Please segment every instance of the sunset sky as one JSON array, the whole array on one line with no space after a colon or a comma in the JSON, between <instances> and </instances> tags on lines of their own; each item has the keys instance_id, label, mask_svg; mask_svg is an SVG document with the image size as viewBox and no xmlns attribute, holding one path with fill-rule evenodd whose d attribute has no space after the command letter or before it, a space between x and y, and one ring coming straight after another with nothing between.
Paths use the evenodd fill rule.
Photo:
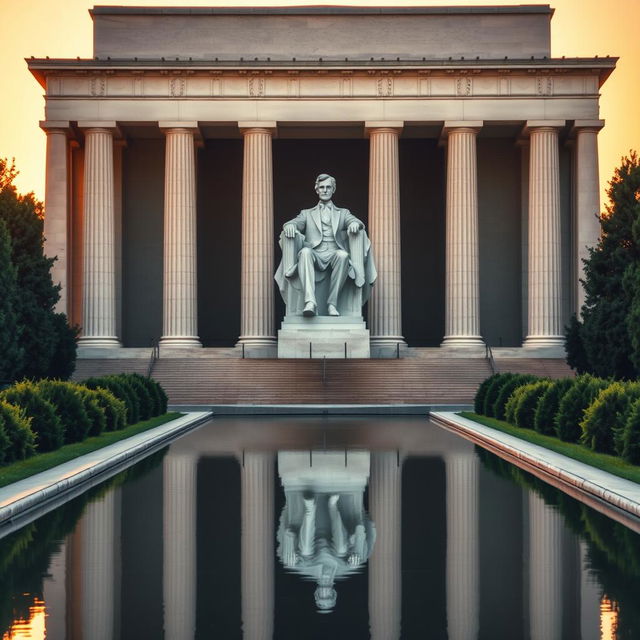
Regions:
<instances>
[{"instance_id":1,"label":"sunset sky","mask_svg":"<svg viewBox=\"0 0 640 640\"><path fill-rule=\"evenodd\" d=\"M0 157L15 158L20 174L16 183L22 192L34 191L38 197L44 198L45 136L37 124L44 116L43 91L28 71L24 57L92 57L92 26L88 11L95 3L83 0L22 0L18 2L0 0ZM622 155L627 155L630 149L640 150L640 0L556 0L550 5L556 10L552 22L552 56L620 56L618 67L602 88L601 116L607 123L599 138L601 184L604 189ZM263 2L259 0L219 2L204 0L174 1L118 0L102 3L135 6L287 6L321 4L296 0L282 0L278 2ZM360 6L387 5L423 6L460 5L509 5L518 3L505 0L467 0L449 3L430 0L391 2L377 2L370 0L353 0L334 4Z\"/></svg>"}]
</instances>

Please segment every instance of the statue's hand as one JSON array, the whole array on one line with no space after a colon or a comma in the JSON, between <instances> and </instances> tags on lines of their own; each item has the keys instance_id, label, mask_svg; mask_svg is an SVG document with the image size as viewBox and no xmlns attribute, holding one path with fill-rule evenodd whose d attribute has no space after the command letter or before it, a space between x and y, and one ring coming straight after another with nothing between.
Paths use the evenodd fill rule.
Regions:
<instances>
[{"instance_id":1,"label":"statue's hand","mask_svg":"<svg viewBox=\"0 0 640 640\"><path fill-rule=\"evenodd\" d=\"M361 228L359 223L357 222L351 222L348 228L348 232L351 234L355 234L359 232Z\"/></svg>"},{"instance_id":2,"label":"statue's hand","mask_svg":"<svg viewBox=\"0 0 640 640\"><path fill-rule=\"evenodd\" d=\"M283 228L284 232L286 238L291 238L289 239L295 238L296 232L297 229L295 224L285 224Z\"/></svg>"},{"instance_id":3,"label":"statue's hand","mask_svg":"<svg viewBox=\"0 0 640 640\"><path fill-rule=\"evenodd\" d=\"M354 553L350 555L349 554L348 561L349 565L353 567L355 567L359 566L362 562L361 558L358 554Z\"/></svg>"}]
</instances>

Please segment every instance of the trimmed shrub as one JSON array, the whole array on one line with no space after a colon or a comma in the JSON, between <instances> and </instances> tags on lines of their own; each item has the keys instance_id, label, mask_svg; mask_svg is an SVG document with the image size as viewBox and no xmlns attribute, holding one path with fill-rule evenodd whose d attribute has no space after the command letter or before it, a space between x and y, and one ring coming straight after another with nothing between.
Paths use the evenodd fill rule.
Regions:
<instances>
[{"instance_id":1,"label":"trimmed shrub","mask_svg":"<svg viewBox=\"0 0 640 640\"><path fill-rule=\"evenodd\" d=\"M563 378L552 382L544 392L540 398L535 411L533 427L537 432L544 434L556 435L554 423L556 415L558 411L560 402L568 390L572 387L575 382L575 378Z\"/></svg>"},{"instance_id":2,"label":"trimmed shrub","mask_svg":"<svg viewBox=\"0 0 640 640\"><path fill-rule=\"evenodd\" d=\"M474 412L477 414L484 414L484 404L486 395L489 388L497 378L504 374L496 373L485 379L480 385L475 395L474 400Z\"/></svg>"},{"instance_id":3,"label":"trimmed shrub","mask_svg":"<svg viewBox=\"0 0 640 640\"><path fill-rule=\"evenodd\" d=\"M130 386L123 383L118 376L106 376L90 378L82 383L89 389L96 389L101 388L111 392L117 398L124 402L127 410L127 423L132 424L138 421L138 406L134 391L132 390Z\"/></svg>"},{"instance_id":4,"label":"trimmed shrub","mask_svg":"<svg viewBox=\"0 0 640 640\"><path fill-rule=\"evenodd\" d=\"M483 414L488 417L494 417L493 407L503 384L512 378L515 374L514 374L508 372L497 374L493 377L493 381L488 385L484 399Z\"/></svg>"},{"instance_id":5,"label":"trimmed shrub","mask_svg":"<svg viewBox=\"0 0 640 640\"><path fill-rule=\"evenodd\" d=\"M505 407L510 396L517 388L529 383L538 380L535 376L527 374L515 374L503 383L500 388L493 406L493 416L500 420L504 420L505 416Z\"/></svg>"},{"instance_id":6,"label":"trimmed shrub","mask_svg":"<svg viewBox=\"0 0 640 640\"><path fill-rule=\"evenodd\" d=\"M516 389L519 400L515 409L514 422L515 425L522 428L533 429L536 410L541 397L548 389L552 383L550 380L545 379L530 383Z\"/></svg>"},{"instance_id":7,"label":"trimmed shrub","mask_svg":"<svg viewBox=\"0 0 640 640\"><path fill-rule=\"evenodd\" d=\"M126 415L127 415L125 402L117 398L109 391L103 388L99 388L91 391L95 399L102 410L106 420L105 431L115 431L124 428L127 424Z\"/></svg>"},{"instance_id":8,"label":"trimmed shrub","mask_svg":"<svg viewBox=\"0 0 640 640\"><path fill-rule=\"evenodd\" d=\"M154 415L154 400L145 382L143 381L142 376L137 376L130 374L121 374L119 377L124 383L129 385L134 391L138 400L139 406L139 420L144 421L150 418Z\"/></svg>"},{"instance_id":9,"label":"trimmed shrub","mask_svg":"<svg viewBox=\"0 0 640 640\"><path fill-rule=\"evenodd\" d=\"M61 446L64 440L64 430L62 422L56 414L54 406L42 396L33 382L20 382L1 392L0 398L23 409L27 416L31 418L31 429L37 435L36 446L38 452L52 451Z\"/></svg>"},{"instance_id":10,"label":"trimmed shrub","mask_svg":"<svg viewBox=\"0 0 640 640\"><path fill-rule=\"evenodd\" d=\"M168 400L166 394L159 383L156 381L136 373L131 374L131 376L137 379L145 385L154 403L154 416L163 415L167 410L167 402Z\"/></svg>"},{"instance_id":11,"label":"trimmed shrub","mask_svg":"<svg viewBox=\"0 0 640 640\"><path fill-rule=\"evenodd\" d=\"M632 402L640 398L640 384L634 383L618 382L612 383L600 392L596 398L584 412L584 417L580 425L582 431L581 442L593 450L605 453L613 454L617 453L621 455L623 447L622 435L628 416L630 406Z\"/></svg>"},{"instance_id":12,"label":"trimmed shrub","mask_svg":"<svg viewBox=\"0 0 640 640\"><path fill-rule=\"evenodd\" d=\"M89 417L90 425L88 436L96 436L101 434L106 428L106 418L105 413L97 398L95 390L89 389L82 385L78 385L78 392L81 397L85 409Z\"/></svg>"},{"instance_id":13,"label":"trimmed shrub","mask_svg":"<svg viewBox=\"0 0 640 640\"><path fill-rule=\"evenodd\" d=\"M12 444L4 424L4 420L1 413L0 416L0 465L4 464L7 460L10 448Z\"/></svg>"},{"instance_id":14,"label":"trimmed shrub","mask_svg":"<svg viewBox=\"0 0 640 640\"><path fill-rule=\"evenodd\" d=\"M609 381L586 374L577 378L574 384L564 395L560 403L554 422L556 433L560 439L570 442L578 442L582 433L580 426L584 416L584 412L595 399L600 391L611 383Z\"/></svg>"},{"instance_id":15,"label":"trimmed shrub","mask_svg":"<svg viewBox=\"0 0 640 640\"><path fill-rule=\"evenodd\" d=\"M637 400L630 405L628 417L624 429L622 437L622 457L627 461L636 465L640 465L640 400Z\"/></svg>"},{"instance_id":16,"label":"trimmed shrub","mask_svg":"<svg viewBox=\"0 0 640 640\"><path fill-rule=\"evenodd\" d=\"M9 445L4 451L4 463L6 464L32 456L36 453L35 435L31 428L31 419L19 408L0 399L0 421L7 436L9 441Z\"/></svg>"},{"instance_id":17,"label":"trimmed shrub","mask_svg":"<svg viewBox=\"0 0 640 640\"><path fill-rule=\"evenodd\" d=\"M39 393L54 406L63 426L65 443L79 442L85 439L91 427L91 422L78 389L78 385L57 380L40 380L36 386Z\"/></svg>"}]
</instances>

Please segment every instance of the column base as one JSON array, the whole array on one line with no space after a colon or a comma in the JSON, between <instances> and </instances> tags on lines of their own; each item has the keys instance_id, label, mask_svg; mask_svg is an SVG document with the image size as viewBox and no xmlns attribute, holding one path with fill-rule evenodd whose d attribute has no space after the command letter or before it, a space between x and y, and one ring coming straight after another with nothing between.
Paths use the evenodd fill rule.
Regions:
<instances>
[{"instance_id":1,"label":"column base","mask_svg":"<svg viewBox=\"0 0 640 640\"><path fill-rule=\"evenodd\" d=\"M541 335L535 336L527 336L523 344L523 348L560 348L564 349L565 341L565 337L560 335Z\"/></svg>"},{"instance_id":2,"label":"column base","mask_svg":"<svg viewBox=\"0 0 640 640\"><path fill-rule=\"evenodd\" d=\"M202 344L197 336L162 336L158 345L163 348L202 348Z\"/></svg>"},{"instance_id":3,"label":"column base","mask_svg":"<svg viewBox=\"0 0 640 640\"><path fill-rule=\"evenodd\" d=\"M480 348L485 349L485 343L482 337L478 335L473 335L471 336L445 336L440 346L444 348L457 348L455 349Z\"/></svg>"},{"instance_id":4,"label":"column base","mask_svg":"<svg viewBox=\"0 0 640 640\"><path fill-rule=\"evenodd\" d=\"M379 359L405 357L408 346L403 336L375 336L370 339L371 358L377 358Z\"/></svg>"},{"instance_id":5,"label":"column base","mask_svg":"<svg viewBox=\"0 0 640 640\"><path fill-rule=\"evenodd\" d=\"M81 336L78 341L78 346L85 348L118 348L122 347L120 340L114 336Z\"/></svg>"},{"instance_id":6,"label":"column base","mask_svg":"<svg viewBox=\"0 0 640 640\"><path fill-rule=\"evenodd\" d=\"M247 358L277 358L277 342L275 337L267 336L241 336L235 346L242 353L242 357Z\"/></svg>"}]
</instances>

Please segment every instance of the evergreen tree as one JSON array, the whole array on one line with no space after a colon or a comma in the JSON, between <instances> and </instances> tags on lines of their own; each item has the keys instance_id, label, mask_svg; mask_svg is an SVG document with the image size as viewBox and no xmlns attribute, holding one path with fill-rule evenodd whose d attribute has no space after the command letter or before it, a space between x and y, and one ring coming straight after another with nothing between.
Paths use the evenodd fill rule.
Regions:
<instances>
[{"instance_id":1,"label":"evergreen tree","mask_svg":"<svg viewBox=\"0 0 640 640\"><path fill-rule=\"evenodd\" d=\"M57 320L54 307L59 298L59 286L54 285L51 279L50 270L55 258L45 257L43 249L43 209L32 193L24 195L18 194L13 182L17 172L14 165L0 158L0 220L6 224L11 240L11 261L15 269L18 294L14 308L17 318L18 330L13 338L23 350L24 356L22 366L14 373L13 378L39 378L59 373L70 374L75 366L75 346L77 330ZM58 357L67 358L66 362L59 361Z\"/></svg>"},{"instance_id":2,"label":"evergreen tree","mask_svg":"<svg viewBox=\"0 0 640 640\"><path fill-rule=\"evenodd\" d=\"M567 329L565 345L568 363L580 371L586 371L601 377L634 378L638 373L634 360L640 364L640 330L633 320L632 310L634 297L638 296L636 307L640 307L640 288L637 269L640 265L640 230L638 226L640 218L640 163L636 153L631 152L629 157L623 158L621 166L616 170L608 189L609 204L605 214L600 216L601 237L596 247L590 249L588 258L585 262L585 303L582 309L582 322L573 321ZM636 356L632 347L634 339L637 346ZM640 318L640 308L636 312Z\"/></svg>"},{"instance_id":3,"label":"evergreen tree","mask_svg":"<svg viewBox=\"0 0 640 640\"><path fill-rule=\"evenodd\" d=\"M0 296L0 385L14 380L17 374L23 367L24 355L22 347L20 346L18 321L16 311L16 307L18 295L16 276L16 271L11 261L11 243L8 231L4 222L0 219L0 292L3 292Z\"/></svg>"}]
</instances>

